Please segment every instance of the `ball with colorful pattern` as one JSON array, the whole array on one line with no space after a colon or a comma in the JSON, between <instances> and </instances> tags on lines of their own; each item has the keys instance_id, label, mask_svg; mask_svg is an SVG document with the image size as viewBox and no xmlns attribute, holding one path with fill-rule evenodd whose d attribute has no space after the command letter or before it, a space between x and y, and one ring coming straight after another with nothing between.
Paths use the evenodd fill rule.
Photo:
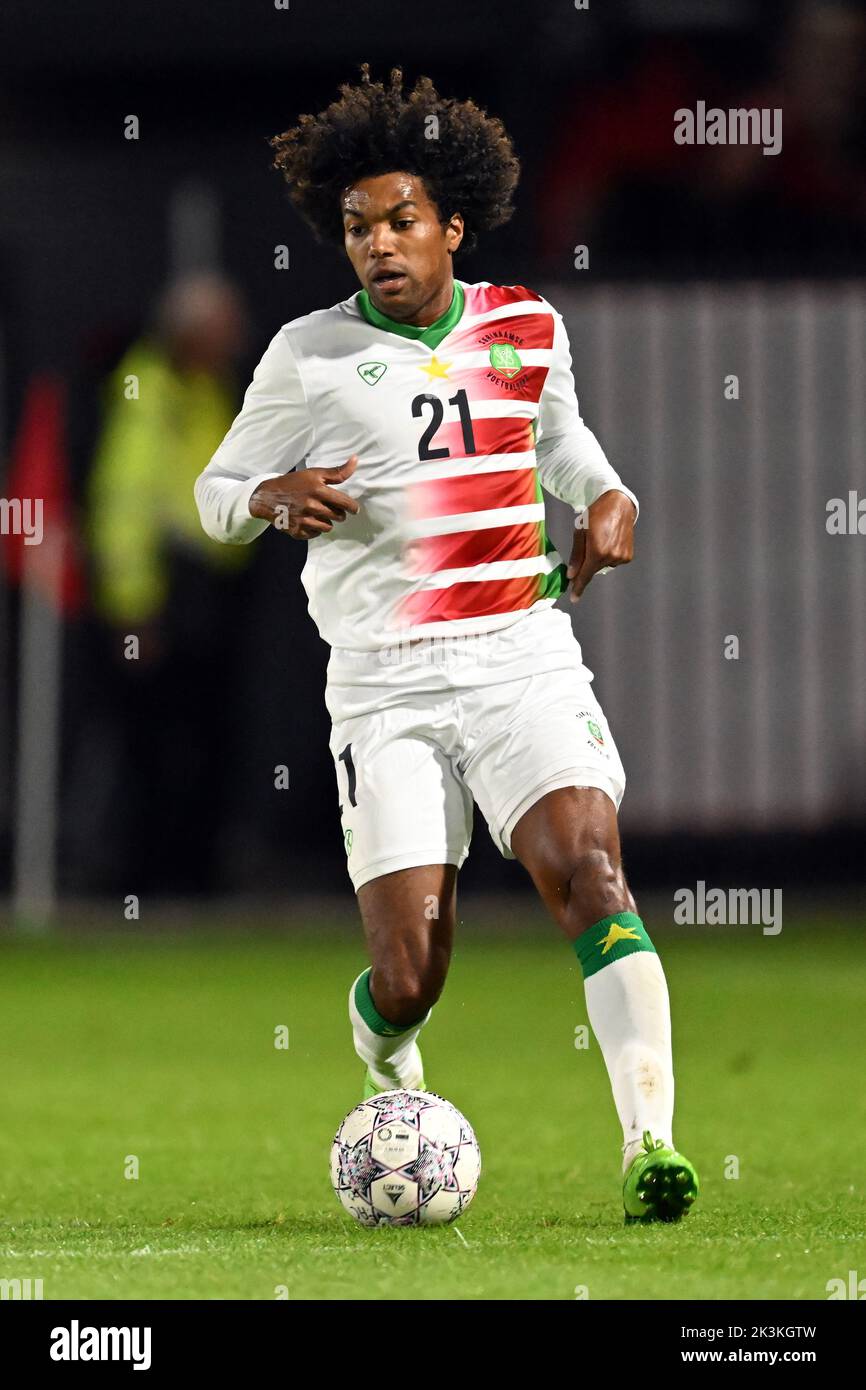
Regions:
<instances>
[{"instance_id":1,"label":"ball with colorful pattern","mask_svg":"<svg viewBox=\"0 0 866 1390\"><path fill-rule=\"evenodd\" d=\"M356 1106L341 1123L332 1145L330 1169L334 1192L344 1208L363 1226L406 1226L446 1224L455 1220L466 1210L475 1195L481 1168L480 1151L472 1129L465 1117L448 1101L434 1093L396 1090L377 1095Z\"/></svg>"}]
</instances>

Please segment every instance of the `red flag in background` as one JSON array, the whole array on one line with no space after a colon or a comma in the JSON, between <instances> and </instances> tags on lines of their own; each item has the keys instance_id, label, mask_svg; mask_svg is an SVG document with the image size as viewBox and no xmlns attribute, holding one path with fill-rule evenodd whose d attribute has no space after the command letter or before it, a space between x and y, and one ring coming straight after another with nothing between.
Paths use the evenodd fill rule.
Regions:
<instances>
[{"instance_id":1,"label":"red flag in background","mask_svg":"<svg viewBox=\"0 0 866 1390\"><path fill-rule=\"evenodd\" d=\"M85 594L84 571L78 546L71 497L65 430L66 388L61 378L50 373L35 374L29 381L17 435L13 444L5 495L8 500L21 499L23 520L33 527L38 517L36 502L41 500L42 539L38 544L26 543L25 535L11 527L2 540L6 571L12 583L21 583L25 576L66 615L80 611Z\"/></svg>"}]
</instances>

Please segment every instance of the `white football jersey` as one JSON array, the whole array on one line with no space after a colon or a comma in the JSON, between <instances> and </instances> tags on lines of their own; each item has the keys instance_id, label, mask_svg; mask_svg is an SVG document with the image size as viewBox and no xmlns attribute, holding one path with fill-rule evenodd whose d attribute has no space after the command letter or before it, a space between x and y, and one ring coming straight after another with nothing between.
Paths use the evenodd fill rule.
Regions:
<instances>
[{"instance_id":1,"label":"white football jersey","mask_svg":"<svg viewBox=\"0 0 866 1390\"><path fill-rule=\"evenodd\" d=\"M229 543L249 543L270 524L249 513L249 498L262 481L298 467L338 467L357 454L358 468L339 488L359 501L360 511L310 541L302 577L312 615L324 640L336 648L375 649L416 637L493 631L554 600L566 589L564 561L547 540L541 487L579 509L614 487L632 498L578 412L567 334L561 317L546 300L522 286L456 283L451 310L427 330L400 325L376 312L363 290L335 306L294 319L281 328L265 351L231 429L195 485L202 526L211 537Z\"/></svg>"}]
</instances>

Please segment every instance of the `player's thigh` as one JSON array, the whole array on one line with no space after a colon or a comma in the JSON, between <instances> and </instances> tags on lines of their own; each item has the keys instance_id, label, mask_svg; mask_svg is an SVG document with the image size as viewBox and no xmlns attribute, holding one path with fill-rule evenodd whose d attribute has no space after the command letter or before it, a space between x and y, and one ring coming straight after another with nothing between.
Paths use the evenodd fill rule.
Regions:
<instances>
[{"instance_id":1,"label":"player's thigh","mask_svg":"<svg viewBox=\"0 0 866 1390\"><path fill-rule=\"evenodd\" d=\"M392 708L333 724L330 747L335 764L347 869L357 894L371 880L392 876L403 870L449 864L460 867L468 852L472 826L472 798L455 764L421 714L407 708Z\"/></svg>"},{"instance_id":2,"label":"player's thigh","mask_svg":"<svg viewBox=\"0 0 866 1390\"><path fill-rule=\"evenodd\" d=\"M456 885L458 870L456 864L430 864L403 869L371 879L360 888L357 895L368 950L377 982L385 993L405 994L406 990L423 990L426 998L430 991L437 995L445 981L452 951L456 917Z\"/></svg>"},{"instance_id":3,"label":"player's thigh","mask_svg":"<svg viewBox=\"0 0 866 1390\"><path fill-rule=\"evenodd\" d=\"M571 786L551 790L534 802L514 826L510 839L513 852L529 873L551 916L570 937L612 912L636 909L623 873L616 808L610 796L600 788Z\"/></svg>"},{"instance_id":4,"label":"player's thigh","mask_svg":"<svg viewBox=\"0 0 866 1390\"><path fill-rule=\"evenodd\" d=\"M472 748L465 770L466 779L484 815L495 843L506 858L516 857L512 842L514 829L537 803L553 791L568 788L591 788L609 801L613 828L625 785L625 774L610 728L588 681L566 667L495 685L478 691ZM593 805L603 806L599 797L591 797Z\"/></svg>"}]
</instances>

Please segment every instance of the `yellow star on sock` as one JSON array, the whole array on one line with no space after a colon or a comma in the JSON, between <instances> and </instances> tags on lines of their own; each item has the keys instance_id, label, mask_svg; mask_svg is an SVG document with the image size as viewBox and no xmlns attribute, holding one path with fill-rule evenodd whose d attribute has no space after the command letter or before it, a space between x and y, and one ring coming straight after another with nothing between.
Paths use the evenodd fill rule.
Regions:
<instances>
[{"instance_id":1,"label":"yellow star on sock","mask_svg":"<svg viewBox=\"0 0 866 1390\"><path fill-rule=\"evenodd\" d=\"M607 934L597 944L603 946L602 954L606 954L619 940L640 940L639 935L635 929L630 927L623 927L615 922L610 924Z\"/></svg>"},{"instance_id":2,"label":"yellow star on sock","mask_svg":"<svg viewBox=\"0 0 866 1390\"><path fill-rule=\"evenodd\" d=\"M440 361L434 354L431 358L430 363L426 365L422 365L421 370L425 372L430 379L437 378L447 379L447 374L449 369L452 364Z\"/></svg>"}]
</instances>

